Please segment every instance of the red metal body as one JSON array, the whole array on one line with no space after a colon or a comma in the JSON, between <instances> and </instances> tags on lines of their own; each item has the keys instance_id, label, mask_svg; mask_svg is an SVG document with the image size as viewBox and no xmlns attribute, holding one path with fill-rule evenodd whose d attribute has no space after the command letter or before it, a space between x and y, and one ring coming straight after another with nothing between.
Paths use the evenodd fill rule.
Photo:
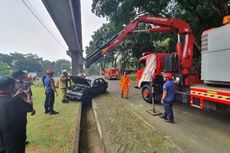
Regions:
<instances>
[{"instance_id":1,"label":"red metal body","mask_svg":"<svg viewBox=\"0 0 230 153\"><path fill-rule=\"evenodd\" d=\"M230 105L230 90L229 88L211 87L204 84L199 84L195 86L191 86L190 93L190 102L191 106L198 107L196 108L204 109L204 102L206 101L213 102L217 103ZM196 104L195 101L198 101Z\"/></svg>"}]
</instances>

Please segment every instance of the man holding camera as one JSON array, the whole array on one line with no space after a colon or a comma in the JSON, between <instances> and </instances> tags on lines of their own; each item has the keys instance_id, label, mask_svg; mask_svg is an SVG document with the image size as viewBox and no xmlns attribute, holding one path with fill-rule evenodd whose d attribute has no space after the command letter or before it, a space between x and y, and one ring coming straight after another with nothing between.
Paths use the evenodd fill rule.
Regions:
<instances>
[{"instance_id":1,"label":"man holding camera","mask_svg":"<svg viewBox=\"0 0 230 153\"><path fill-rule=\"evenodd\" d=\"M15 81L16 80L11 77L7 76L0 76L0 130L0 152L3 153L24 153L25 151L26 129L26 125L27 121L26 118L27 112L32 112L31 98L30 94L21 88L16 91L16 93L14 93L15 89Z\"/></svg>"}]
</instances>

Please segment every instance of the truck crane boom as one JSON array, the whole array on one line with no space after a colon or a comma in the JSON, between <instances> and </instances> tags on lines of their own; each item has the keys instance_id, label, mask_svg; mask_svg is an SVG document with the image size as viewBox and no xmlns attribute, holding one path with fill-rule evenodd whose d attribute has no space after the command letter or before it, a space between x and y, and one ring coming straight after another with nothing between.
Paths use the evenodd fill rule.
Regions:
<instances>
[{"instance_id":1,"label":"truck crane boom","mask_svg":"<svg viewBox=\"0 0 230 153\"><path fill-rule=\"evenodd\" d=\"M175 18L167 18L151 16L139 16L126 25L122 31L115 35L97 50L86 58L86 67L88 67L97 60L104 55L114 48L123 41L124 41L129 34L133 33L140 23L149 23L155 25L155 27L153 28L148 29L149 32L168 32L172 31L178 34L178 41L177 43L176 50L182 75L186 75L189 74L189 71L192 64L192 59L194 42L194 38L192 30L189 25L185 22L179 19ZM181 34L185 36L184 44L183 46L180 39Z\"/></svg>"}]
</instances>

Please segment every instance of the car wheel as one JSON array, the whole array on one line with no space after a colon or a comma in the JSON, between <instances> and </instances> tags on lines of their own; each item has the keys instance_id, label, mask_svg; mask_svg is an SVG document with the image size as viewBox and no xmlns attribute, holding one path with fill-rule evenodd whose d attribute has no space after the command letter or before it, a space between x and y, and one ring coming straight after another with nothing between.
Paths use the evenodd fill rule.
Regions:
<instances>
[{"instance_id":1,"label":"car wheel","mask_svg":"<svg viewBox=\"0 0 230 153\"><path fill-rule=\"evenodd\" d=\"M149 84L147 84L143 86L142 89L142 96L144 100L148 103L152 103L152 99L151 88Z\"/></svg>"}]
</instances>

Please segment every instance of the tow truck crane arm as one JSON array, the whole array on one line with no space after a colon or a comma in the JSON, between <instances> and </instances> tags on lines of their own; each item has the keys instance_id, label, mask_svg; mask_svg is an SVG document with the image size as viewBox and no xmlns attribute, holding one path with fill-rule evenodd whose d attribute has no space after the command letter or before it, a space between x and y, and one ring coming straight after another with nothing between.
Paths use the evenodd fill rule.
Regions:
<instances>
[{"instance_id":1,"label":"tow truck crane arm","mask_svg":"<svg viewBox=\"0 0 230 153\"><path fill-rule=\"evenodd\" d=\"M156 26L154 28L146 29L150 32L167 32L174 31L178 36L178 40L176 50L181 70L181 74L185 75L189 74L189 70L192 64L192 58L194 42L194 38L192 30L189 25L185 22L179 19L175 18L167 18L151 16L139 16L126 25L122 31L115 35L108 41L104 44L96 51L92 54L87 57L86 60L86 67L88 67L97 60L108 52L114 48L123 41L124 41L129 34L134 32L137 27L140 23L148 23L153 24ZM180 40L180 35L184 35L185 37L183 51L182 48L182 44Z\"/></svg>"}]
</instances>

